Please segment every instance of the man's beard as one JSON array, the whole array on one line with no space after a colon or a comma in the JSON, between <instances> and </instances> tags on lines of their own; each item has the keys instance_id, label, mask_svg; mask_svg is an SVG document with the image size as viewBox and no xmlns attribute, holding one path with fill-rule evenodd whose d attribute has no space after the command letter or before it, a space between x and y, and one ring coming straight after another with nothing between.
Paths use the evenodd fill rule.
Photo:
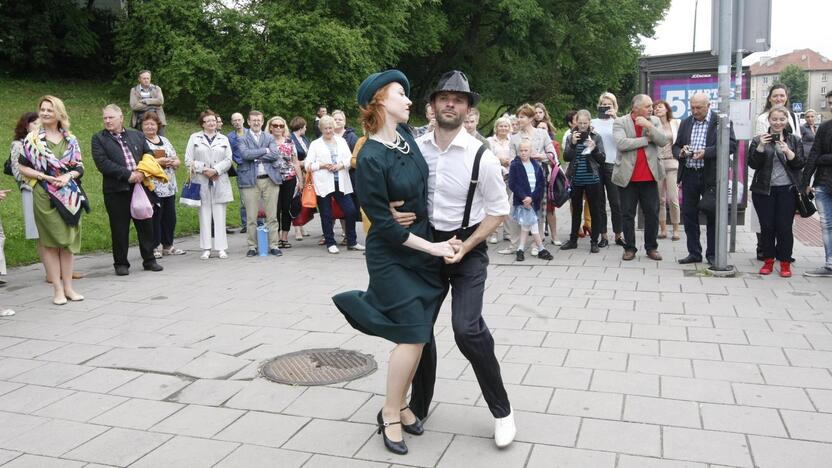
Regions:
<instances>
[{"instance_id":1,"label":"man's beard","mask_svg":"<svg viewBox=\"0 0 832 468\"><path fill-rule=\"evenodd\" d=\"M445 117L443 113L441 112L436 114L436 122L438 127L444 130L453 130L459 128L463 123L465 116L459 114L455 117L449 118L450 117Z\"/></svg>"}]
</instances>

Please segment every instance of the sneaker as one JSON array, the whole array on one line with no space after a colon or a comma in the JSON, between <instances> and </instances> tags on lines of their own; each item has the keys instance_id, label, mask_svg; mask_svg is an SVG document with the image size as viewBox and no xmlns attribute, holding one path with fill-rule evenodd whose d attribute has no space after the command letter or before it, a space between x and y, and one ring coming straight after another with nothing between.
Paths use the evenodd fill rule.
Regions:
<instances>
[{"instance_id":1,"label":"sneaker","mask_svg":"<svg viewBox=\"0 0 832 468\"><path fill-rule=\"evenodd\" d=\"M590 248L590 252L593 253L598 253L600 252L599 245L598 243L592 242Z\"/></svg>"},{"instance_id":2,"label":"sneaker","mask_svg":"<svg viewBox=\"0 0 832 468\"><path fill-rule=\"evenodd\" d=\"M538 253L538 257L539 259L548 261L553 259L552 255L549 251L545 249L541 249Z\"/></svg>"},{"instance_id":3,"label":"sneaker","mask_svg":"<svg viewBox=\"0 0 832 468\"><path fill-rule=\"evenodd\" d=\"M333 246L329 246L327 249L330 254L338 254L339 252L339 250L337 246L335 245L331 245Z\"/></svg>"},{"instance_id":4,"label":"sneaker","mask_svg":"<svg viewBox=\"0 0 832 468\"><path fill-rule=\"evenodd\" d=\"M516 261L520 262L525 260L524 250L517 250L516 253Z\"/></svg>"},{"instance_id":5,"label":"sneaker","mask_svg":"<svg viewBox=\"0 0 832 468\"><path fill-rule=\"evenodd\" d=\"M227 259L228 257L228 255L226 251L224 250L219 250L218 253L218 257L221 259Z\"/></svg>"},{"instance_id":6,"label":"sneaker","mask_svg":"<svg viewBox=\"0 0 832 468\"><path fill-rule=\"evenodd\" d=\"M273 248L271 249L270 249L269 253L274 256L278 256L278 257L283 255L281 250L278 248Z\"/></svg>"},{"instance_id":7,"label":"sneaker","mask_svg":"<svg viewBox=\"0 0 832 468\"><path fill-rule=\"evenodd\" d=\"M365 246L359 243L357 243L355 244L347 247L347 250L350 251L362 251L366 250Z\"/></svg>"},{"instance_id":8,"label":"sneaker","mask_svg":"<svg viewBox=\"0 0 832 468\"><path fill-rule=\"evenodd\" d=\"M498 242L498 237L496 233L493 233L489 238L488 242L491 244L497 244Z\"/></svg>"},{"instance_id":9,"label":"sneaker","mask_svg":"<svg viewBox=\"0 0 832 468\"><path fill-rule=\"evenodd\" d=\"M246 257L253 257L258 255L257 250L258 249L253 248L249 248L246 254Z\"/></svg>"},{"instance_id":10,"label":"sneaker","mask_svg":"<svg viewBox=\"0 0 832 468\"><path fill-rule=\"evenodd\" d=\"M498 254L506 255L510 255L515 254L516 250L517 249L511 249L513 248L509 247L497 251Z\"/></svg>"},{"instance_id":11,"label":"sneaker","mask_svg":"<svg viewBox=\"0 0 832 468\"><path fill-rule=\"evenodd\" d=\"M513 442L516 434L516 427L513 412L511 412L508 416L501 418L495 418L495 429L494 440L498 448L502 448L506 447Z\"/></svg>"},{"instance_id":12,"label":"sneaker","mask_svg":"<svg viewBox=\"0 0 832 468\"><path fill-rule=\"evenodd\" d=\"M15 311L11 309L2 309L4 310L0 310L0 317L7 317L15 315Z\"/></svg>"},{"instance_id":13,"label":"sneaker","mask_svg":"<svg viewBox=\"0 0 832 468\"><path fill-rule=\"evenodd\" d=\"M536 247L532 247L530 254L533 256L537 256L539 253L539 249Z\"/></svg>"},{"instance_id":14,"label":"sneaker","mask_svg":"<svg viewBox=\"0 0 832 468\"><path fill-rule=\"evenodd\" d=\"M806 271L803 274L804 276L809 277L825 277L832 278L832 268L825 267L821 267L814 270Z\"/></svg>"},{"instance_id":15,"label":"sneaker","mask_svg":"<svg viewBox=\"0 0 832 468\"><path fill-rule=\"evenodd\" d=\"M157 259L161 259L163 255L162 250L160 249L154 249L153 254L154 258Z\"/></svg>"},{"instance_id":16,"label":"sneaker","mask_svg":"<svg viewBox=\"0 0 832 468\"><path fill-rule=\"evenodd\" d=\"M600 248L604 248L608 247L609 243L608 239L601 239L598 243L598 247Z\"/></svg>"},{"instance_id":17,"label":"sneaker","mask_svg":"<svg viewBox=\"0 0 832 468\"><path fill-rule=\"evenodd\" d=\"M208 260L210 257L211 251L209 250L204 250L200 257L201 260Z\"/></svg>"},{"instance_id":18,"label":"sneaker","mask_svg":"<svg viewBox=\"0 0 832 468\"><path fill-rule=\"evenodd\" d=\"M552 243L554 246L558 246L558 247L563 245L563 242L559 240L553 239Z\"/></svg>"}]
</instances>

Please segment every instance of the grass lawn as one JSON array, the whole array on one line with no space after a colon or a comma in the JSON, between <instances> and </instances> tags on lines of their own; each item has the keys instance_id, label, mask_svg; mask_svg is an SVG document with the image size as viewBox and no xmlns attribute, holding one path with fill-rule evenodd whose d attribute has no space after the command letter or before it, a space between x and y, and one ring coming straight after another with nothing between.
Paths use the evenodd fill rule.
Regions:
<instances>
[{"instance_id":1,"label":"grass lawn","mask_svg":"<svg viewBox=\"0 0 832 468\"><path fill-rule=\"evenodd\" d=\"M103 201L101 175L95 166L90 153L91 136L102 129L101 108L110 103L117 103L125 112L125 120L129 125L129 89L113 89L112 84L83 81L54 81L38 82L0 78L0 148L4 148L3 163L8 158L14 127L19 117L26 111L36 111L37 101L42 95L51 94L61 98L66 105L71 125L70 129L79 139L86 172L82 180L83 186L90 200L91 212L82 216L82 253L97 251L110 251L111 247L109 224ZM0 203L0 212L6 237L5 252L8 265L12 266L31 263L39 261L36 250L35 242L24 239L21 198L13 177L2 174L0 178L0 188L12 190L6 200ZM184 163L184 151L189 135L199 129L195 122L196 116L168 116L167 135ZM177 209L177 235L196 233L198 229L197 211L180 205ZM228 205L228 224L239 225L239 198L235 182L231 182L235 192L235 201ZM187 177L183 164L176 175L180 190ZM131 243L135 244L135 231L131 232ZM226 124L225 132L230 131L230 125Z\"/></svg>"}]
</instances>

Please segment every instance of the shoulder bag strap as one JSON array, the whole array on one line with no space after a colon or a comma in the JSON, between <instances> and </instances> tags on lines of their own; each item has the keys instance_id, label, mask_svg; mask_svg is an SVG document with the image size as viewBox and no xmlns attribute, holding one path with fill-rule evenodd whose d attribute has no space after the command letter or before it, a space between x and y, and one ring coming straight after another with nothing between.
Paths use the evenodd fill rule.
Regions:
<instances>
[{"instance_id":1,"label":"shoulder bag strap","mask_svg":"<svg viewBox=\"0 0 832 468\"><path fill-rule=\"evenodd\" d=\"M475 156L473 165L471 179L467 195L462 224L462 229L467 229L470 219L470 214L472 207L473 200L476 188L478 184L480 162L485 150L485 145L481 145Z\"/></svg>"}]
</instances>

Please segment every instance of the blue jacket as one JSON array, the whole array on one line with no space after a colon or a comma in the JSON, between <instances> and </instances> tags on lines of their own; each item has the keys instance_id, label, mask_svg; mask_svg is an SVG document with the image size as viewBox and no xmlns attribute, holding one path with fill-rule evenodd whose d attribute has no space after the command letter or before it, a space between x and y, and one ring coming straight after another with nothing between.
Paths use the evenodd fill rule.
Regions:
<instances>
[{"instance_id":1,"label":"blue jacket","mask_svg":"<svg viewBox=\"0 0 832 468\"><path fill-rule=\"evenodd\" d=\"M277 160L278 152L276 144L272 136L263 130L260 134L259 142L255 138L251 131L247 129L244 136L236 139L239 150L240 157L242 162L238 165L237 171L238 175L238 186L243 189L256 186L257 172L257 162L262 163L265 170L271 181L276 184L282 184L282 178L279 169L279 164Z\"/></svg>"},{"instance_id":2,"label":"blue jacket","mask_svg":"<svg viewBox=\"0 0 832 468\"><path fill-rule=\"evenodd\" d=\"M510 163L508 185L513 194L513 205L518 206L523 204L523 200L529 195L532 199L532 204L535 211L540 210L543 195L546 185L546 181L541 167L537 161L531 160L535 173L536 181L534 193L532 192L522 160L518 156Z\"/></svg>"}]
</instances>

